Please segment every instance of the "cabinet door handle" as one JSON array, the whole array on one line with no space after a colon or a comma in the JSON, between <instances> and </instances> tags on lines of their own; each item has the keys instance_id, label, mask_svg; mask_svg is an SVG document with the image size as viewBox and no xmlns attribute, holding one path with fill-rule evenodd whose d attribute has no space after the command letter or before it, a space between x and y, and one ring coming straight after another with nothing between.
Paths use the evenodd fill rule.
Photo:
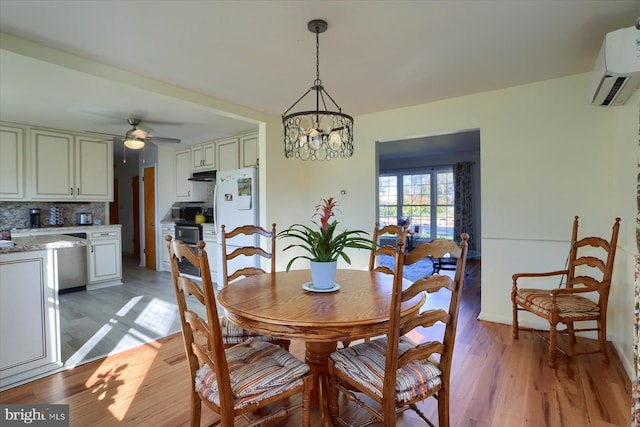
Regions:
<instances>
[{"instance_id":1,"label":"cabinet door handle","mask_svg":"<svg viewBox=\"0 0 640 427\"><path fill-rule=\"evenodd\" d=\"M94 251L94 245L91 245L90 248L91 253L95 252Z\"/></svg>"},{"instance_id":2,"label":"cabinet door handle","mask_svg":"<svg viewBox=\"0 0 640 427\"><path fill-rule=\"evenodd\" d=\"M71 186L70 191L70 195L73 195L73 189Z\"/></svg>"},{"instance_id":3,"label":"cabinet door handle","mask_svg":"<svg viewBox=\"0 0 640 427\"><path fill-rule=\"evenodd\" d=\"M191 194L191 192L189 189L188 191L188 195L190 198Z\"/></svg>"},{"instance_id":4,"label":"cabinet door handle","mask_svg":"<svg viewBox=\"0 0 640 427\"><path fill-rule=\"evenodd\" d=\"M79 188L78 186L76 193L76 195L79 195Z\"/></svg>"}]
</instances>

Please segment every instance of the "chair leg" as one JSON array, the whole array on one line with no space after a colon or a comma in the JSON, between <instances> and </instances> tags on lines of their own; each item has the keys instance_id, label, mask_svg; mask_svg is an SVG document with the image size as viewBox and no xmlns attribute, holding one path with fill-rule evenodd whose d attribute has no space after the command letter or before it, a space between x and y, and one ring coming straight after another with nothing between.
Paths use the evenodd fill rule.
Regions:
<instances>
[{"instance_id":1,"label":"chair leg","mask_svg":"<svg viewBox=\"0 0 640 427\"><path fill-rule=\"evenodd\" d=\"M550 368L555 368L556 355L557 347L557 324L553 323L550 323L549 340L549 347L548 364Z\"/></svg>"},{"instance_id":2,"label":"chair leg","mask_svg":"<svg viewBox=\"0 0 640 427\"><path fill-rule=\"evenodd\" d=\"M513 312L512 331L512 335L514 339L518 339L519 338L518 333L518 313L517 304L515 301L515 295L516 294L512 293L512 308Z\"/></svg>"},{"instance_id":3,"label":"chair leg","mask_svg":"<svg viewBox=\"0 0 640 427\"><path fill-rule=\"evenodd\" d=\"M191 395L191 427L199 427L201 422L201 400L198 394L195 390L192 390Z\"/></svg>"},{"instance_id":4,"label":"chair leg","mask_svg":"<svg viewBox=\"0 0 640 427\"><path fill-rule=\"evenodd\" d=\"M602 316L598 321L598 339L600 348L603 354L603 358L605 363L609 363L608 350L607 346L606 333L606 317Z\"/></svg>"},{"instance_id":5,"label":"chair leg","mask_svg":"<svg viewBox=\"0 0 640 427\"><path fill-rule=\"evenodd\" d=\"M448 389L443 387L437 394L438 398L438 423L439 427L449 427L450 423L449 416L449 396Z\"/></svg>"},{"instance_id":6,"label":"chair leg","mask_svg":"<svg viewBox=\"0 0 640 427\"><path fill-rule=\"evenodd\" d=\"M575 344L577 342L576 339L574 327L573 322L567 322L566 324L568 332L571 338L571 342Z\"/></svg>"},{"instance_id":7,"label":"chair leg","mask_svg":"<svg viewBox=\"0 0 640 427\"><path fill-rule=\"evenodd\" d=\"M339 392L337 384L337 378L333 371L333 363L330 359L329 364L329 372L330 376L329 379L330 383L329 398L329 404L331 420L334 426L338 425L339 407Z\"/></svg>"},{"instance_id":8,"label":"chair leg","mask_svg":"<svg viewBox=\"0 0 640 427\"><path fill-rule=\"evenodd\" d=\"M310 408L311 404L310 399L311 391L313 384L312 376L308 375L310 376L305 377L303 381L304 381L303 402L302 425L304 427L310 427Z\"/></svg>"}]
</instances>

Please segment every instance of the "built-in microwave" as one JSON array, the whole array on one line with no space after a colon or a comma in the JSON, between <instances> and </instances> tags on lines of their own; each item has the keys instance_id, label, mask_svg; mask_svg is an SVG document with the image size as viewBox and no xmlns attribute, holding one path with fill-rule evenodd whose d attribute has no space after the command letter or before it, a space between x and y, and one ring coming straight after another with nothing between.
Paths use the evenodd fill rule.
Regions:
<instances>
[{"instance_id":1,"label":"built-in microwave","mask_svg":"<svg viewBox=\"0 0 640 427\"><path fill-rule=\"evenodd\" d=\"M171 218L176 222L195 222L195 215L203 211L201 204L196 206L177 206L179 207L171 206Z\"/></svg>"}]
</instances>

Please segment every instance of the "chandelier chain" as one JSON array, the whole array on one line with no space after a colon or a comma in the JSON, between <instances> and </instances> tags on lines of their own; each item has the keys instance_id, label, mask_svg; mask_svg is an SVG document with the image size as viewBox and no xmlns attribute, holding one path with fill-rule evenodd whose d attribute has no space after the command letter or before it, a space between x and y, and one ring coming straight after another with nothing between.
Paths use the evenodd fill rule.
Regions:
<instances>
[{"instance_id":1,"label":"chandelier chain","mask_svg":"<svg viewBox=\"0 0 640 427\"><path fill-rule=\"evenodd\" d=\"M319 29L320 28L316 27L316 83L314 83L318 86L321 85L321 81L319 75Z\"/></svg>"}]
</instances>

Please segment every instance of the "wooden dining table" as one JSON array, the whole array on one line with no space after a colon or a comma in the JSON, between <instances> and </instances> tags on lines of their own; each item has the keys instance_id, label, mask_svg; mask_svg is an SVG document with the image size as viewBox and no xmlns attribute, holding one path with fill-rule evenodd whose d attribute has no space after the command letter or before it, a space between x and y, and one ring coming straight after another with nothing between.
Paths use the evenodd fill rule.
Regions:
<instances>
[{"instance_id":1,"label":"wooden dining table","mask_svg":"<svg viewBox=\"0 0 640 427\"><path fill-rule=\"evenodd\" d=\"M281 338L305 341L305 361L310 367L314 380L314 385L311 398L312 404L322 403L322 415L328 420L328 359L331 353L336 350L338 341L348 341L387 334L388 330L393 282L393 275L365 270L339 269L335 280L340 289L330 292L315 292L303 289L303 284L308 289L311 278L309 270L267 273L235 281L220 290L217 299L219 304L226 309L227 319L244 328L260 334ZM401 316L406 319L416 315L427 298L423 293L402 304ZM412 282L406 281L406 287Z\"/></svg>"}]
</instances>

